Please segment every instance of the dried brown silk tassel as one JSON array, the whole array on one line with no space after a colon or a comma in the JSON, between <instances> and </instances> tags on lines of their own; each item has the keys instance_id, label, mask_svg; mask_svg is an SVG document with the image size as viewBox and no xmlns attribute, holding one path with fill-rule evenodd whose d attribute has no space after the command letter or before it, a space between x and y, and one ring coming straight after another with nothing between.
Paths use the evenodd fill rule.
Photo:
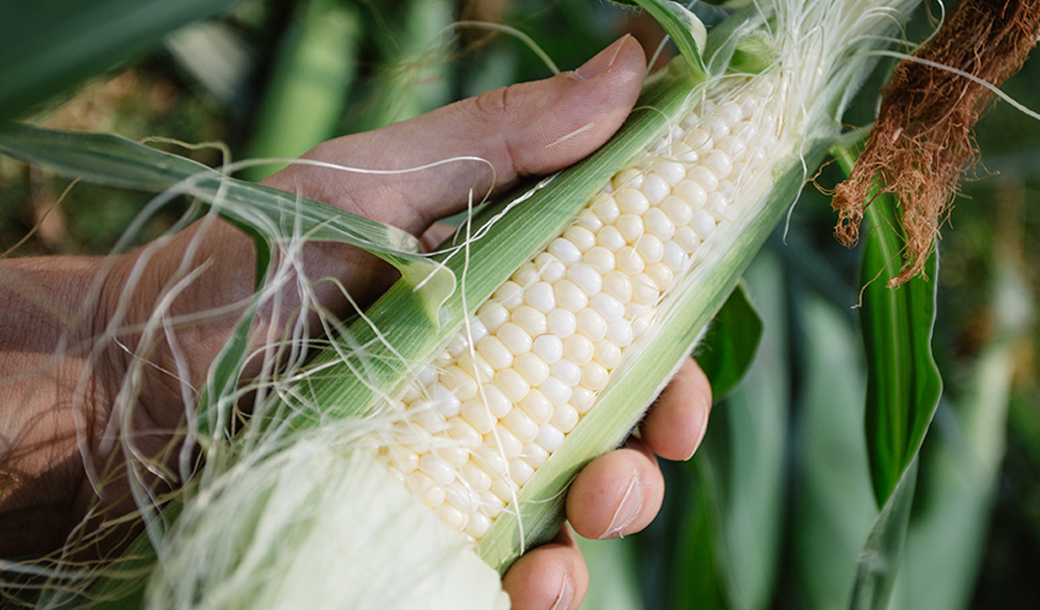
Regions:
<instances>
[{"instance_id":1,"label":"dried brown silk tassel","mask_svg":"<svg viewBox=\"0 0 1040 610\"><path fill-rule=\"evenodd\" d=\"M874 186L899 197L906 240L903 269L890 285L901 285L922 271L938 237L938 228L947 215L960 177L977 153L972 128L993 96L990 90L954 72L911 61L904 61L896 68L867 144L848 180L837 186L832 206L840 215L834 234L845 246L855 245L864 210ZM1037 25L1040 20L1040 0L961 0L936 37L916 51L913 56L959 70L998 86L1018 70L1036 42Z\"/></svg>"}]
</instances>

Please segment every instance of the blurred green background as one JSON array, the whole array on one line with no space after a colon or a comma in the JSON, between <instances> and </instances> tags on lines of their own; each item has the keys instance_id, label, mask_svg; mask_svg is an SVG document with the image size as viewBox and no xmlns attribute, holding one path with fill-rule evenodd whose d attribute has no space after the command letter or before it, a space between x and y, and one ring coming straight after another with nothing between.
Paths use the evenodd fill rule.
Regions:
<instances>
[{"instance_id":1,"label":"blurred green background","mask_svg":"<svg viewBox=\"0 0 1040 610\"><path fill-rule=\"evenodd\" d=\"M663 35L649 18L592 0L315 0L179 1L129 42L91 35L89 12L124 11L121 0L104 0L62 15L41 9L39 19L55 17L55 26L39 27L69 45L98 45L95 64L77 66L32 89L35 97L0 100L0 115L58 129L115 132L135 140L155 136L191 143L224 142L234 158L292 158L324 139L392 123L498 86L551 75L545 63L517 37L466 23L477 21L504 24L527 34L562 69L573 69L624 32L634 32L652 54ZM834 241L827 193L842 177L831 163L809 184L785 227L779 229L747 275L748 292L766 326L761 347L744 383L716 405L704 447L689 464L665 464L669 485L663 514L647 532L624 541L586 544L594 584L584 608L847 608L858 560L878 510L872 498L863 430L865 369L858 315L861 249L845 250ZM944 380L944 393L921 455L907 542L889 608L1040 608L1040 393L1037 382L1035 303L1037 299L1040 214L1040 123L1000 102L978 125L979 163L968 172L941 241L934 353ZM0 245L8 256L106 253L150 195L77 184L66 193L69 181L0 156ZM0 80L8 90L34 60L59 62L40 50L47 36L20 38L0 27ZM1040 109L1040 63L1033 59L1003 89L1029 108ZM869 125L878 98L864 94L845 119L853 126ZM162 232L182 211L172 205L134 238L143 242ZM934 5L907 29L911 41L926 33L937 10ZM213 166L223 159L216 147L187 152L173 148ZM26 5L0 0L0 14L28 15ZM722 14L704 5L697 10L708 23ZM249 170L255 180L277 168L275 164Z\"/></svg>"}]
</instances>

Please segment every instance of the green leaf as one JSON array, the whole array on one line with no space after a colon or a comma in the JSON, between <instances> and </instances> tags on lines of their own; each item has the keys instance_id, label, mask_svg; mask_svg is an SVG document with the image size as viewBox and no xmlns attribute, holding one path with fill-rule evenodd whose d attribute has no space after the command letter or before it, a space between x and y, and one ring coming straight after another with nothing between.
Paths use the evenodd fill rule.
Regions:
<instances>
[{"instance_id":1,"label":"green leaf","mask_svg":"<svg viewBox=\"0 0 1040 610\"><path fill-rule=\"evenodd\" d=\"M807 297L800 308L804 333L799 339L805 372L799 434L797 438L798 471L794 489L792 541L799 596L809 610L829 610L847 605L857 570L857 557L878 513L872 494L863 425L865 382L860 343L846 316L822 297L812 294Z\"/></svg>"},{"instance_id":2,"label":"green leaf","mask_svg":"<svg viewBox=\"0 0 1040 610\"><path fill-rule=\"evenodd\" d=\"M747 381L715 408L705 441L691 463L669 465L668 497L664 514L668 527L656 549L667 548L666 569L653 569L665 575L652 586L663 590L668 602L648 605L675 608L733 608L743 610L757 610L767 607L772 596L778 563L783 519L785 443L789 402L785 293L782 274L775 258L761 253L745 273L746 285L731 293L748 308L747 291L765 308L766 332L747 374ZM754 342L757 346L763 323L755 316L759 329Z\"/></svg>"},{"instance_id":3,"label":"green leaf","mask_svg":"<svg viewBox=\"0 0 1040 610\"><path fill-rule=\"evenodd\" d=\"M62 174L116 187L190 195L212 204L216 212L235 225L245 229L261 244L260 259L264 259L263 243L272 244L299 239L341 242L359 247L394 265L413 287L423 285L419 292L427 318L436 323L440 306L455 289L455 277L449 270L421 255L418 239L403 230L318 202L275 189L235 179L188 159L146 147L116 135L64 132L11 123L0 127L0 152L29 163L47 167Z\"/></svg>"},{"instance_id":4,"label":"green leaf","mask_svg":"<svg viewBox=\"0 0 1040 610\"><path fill-rule=\"evenodd\" d=\"M745 283L741 282L732 292L710 325L694 356L710 381L715 401L723 398L736 388L753 361L762 336L763 321L750 301Z\"/></svg>"},{"instance_id":5,"label":"green leaf","mask_svg":"<svg viewBox=\"0 0 1040 610\"><path fill-rule=\"evenodd\" d=\"M904 547L916 482L918 461L915 457L893 489L875 522L859 556L856 576L850 607L855 610L883 610L888 607L891 592L895 584Z\"/></svg>"},{"instance_id":6,"label":"green leaf","mask_svg":"<svg viewBox=\"0 0 1040 610\"><path fill-rule=\"evenodd\" d=\"M164 35L190 22L219 15L241 0L47 0L40 2L17 0L0 0L0 84L0 120L15 118L40 103L99 73L160 44Z\"/></svg>"},{"instance_id":7,"label":"green leaf","mask_svg":"<svg viewBox=\"0 0 1040 610\"><path fill-rule=\"evenodd\" d=\"M583 607L599 610L641 610L645 607L642 602L639 590L636 568L637 564L633 537L604 540L588 540L577 536L577 542L588 569L590 583L596 583L589 587L583 602Z\"/></svg>"},{"instance_id":8,"label":"green leaf","mask_svg":"<svg viewBox=\"0 0 1040 610\"><path fill-rule=\"evenodd\" d=\"M1024 341L1029 341L1032 321L1032 298L1020 266L998 250L994 261L997 268L992 311L997 333L982 348L971 368L966 387L956 402L937 414L938 435L932 435L923 447L919 507L912 515L906 549L906 561L897 579L890 610L955 610L969 607L983 556L1004 453L1008 410L1017 351Z\"/></svg>"},{"instance_id":9,"label":"green leaf","mask_svg":"<svg viewBox=\"0 0 1040 610\"><path fill-rule=\"evenodd\" d=\"M932 354L931 343L936 312L937 256L933 253L925 267L925 273L931 282L919 276L896 288L889 288L888 282L899 275L904 240L892 197L878 194L865 212L869 225L861 274L863 282L861 317L867 356L868 376L866 431L875 498L879 507L885 504L911 462L915 459L934 414L942 391L942 381ZM852 152L844 148L839 155L839 161L848 173L851 168Z\"/></svg>"},{"instance_id":10,"label":"green leaf","mask_svg":"<svg viewBox=\"0 0 1040 610\"><path fill-rule=\"evenodd\" d=\"M706 27L696 15L680 3L669 0L614 0L619 3L643 8L661 25L679 50L695 77L705 77L708 73L703 57L708 35Z\"/></svg>"},{"instance_id":11,"label":"green leaf","mask_svg":"<svg viewBox=\"0 0 1040 610\"><path fill-rule=\"evenodd\" d=\"M272 71L271 81L264 94L253 135L245 158L296 158L323 141L333 137L355 75L359 40L364 27L355 8L336 3L316 0L297 6L297 18L292 20L284 37ZM248 180L257 181L282 168L273 164L247 168L243 173Z\"/></svg>"}]
</instances>

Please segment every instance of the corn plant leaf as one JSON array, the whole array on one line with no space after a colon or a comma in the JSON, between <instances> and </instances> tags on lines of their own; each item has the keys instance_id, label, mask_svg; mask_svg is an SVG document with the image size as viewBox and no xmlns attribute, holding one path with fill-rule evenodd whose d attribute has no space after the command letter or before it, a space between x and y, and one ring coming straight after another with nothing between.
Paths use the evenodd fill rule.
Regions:
<instances>
[{"instance_id":1,"label":"corn plant leaf","mask_svg":"<svg viewBox=\"0 0 1040 610\"><path fill-rule=\"evenodd\" d=\"M708 377L715 401L723 398L736 388L753 361L762 336L763 321L749 299L746 286L742 281L732 292L712 322L706 334L693 355Z\"/></svg>"},{"instance_id":2,"label":"corn plant leaf","mask_svg":"<svg viewBox=\"0 0 1040 610\"><path fill-rule=\"evenodd\" d=\"M708 35L706 27L696 15L680 3L670 0L614 0L619 3L643 8L659 23L672 40L689 66L692 74L703 76L708 74L703 58Z\"/></svg>"},{"instance_id":3,"label":"corn plant leaf","mask_svg":"<svg viewBox=\"0 0 1040 610\"><path fill-rule=\"evenodd\" d=\"M801 421L795 452L798 457L791 536L799 596L809 610L825 610L846 606L855 580L858 554L878 514L872 493L863 427L865 377L860 343L848 319L842 316L838 309L816 294L810 294L799 303L803 332L797 341L805 347L800 351L803 368Z\"/></svg>"},{"instance_id":4,"label":"corn plant leaf","mask_svg":"<svg viewBox=\"0 0 1040 610\"><path fill-rule=\"evenodd\" d=\"M856 578L849 607L854 610L884 610L888 607L903 553L913 500L919 462L916 456L904 471L881 510L858 557Z\"/></svg>"},{"instance_id":5,"label":"corn plant leaf","mask_svg":"<svg viewBox=\"0 0 1040 610\"><path fill-rule=\"evenodd\" d=\"M956 402L944 401L936 415L936 433L929 436L922 450L921 480L918 486L918 506L912 514L906 549L906 561L897 578L890 610L956 610L970 607L977 574L982 560L1005 447L1008 409L1017 350L1028 337L1033 318L1031 295L1020 265L998 251L993 259L996 269L992 303L995 333L981 349Z\"/></svg>"},{"instance_id":6,"label":"corn plant leaf","mask_svg":"<svg viewBox=\"0 0 1040 610\"><path fill-rule=\"evenodd\" d=\"M333 136L355 76L359 41L363 28L358 10L346 5L325 1L304 3L297 7L296 17L283 37L268 86L261 104L255 129L246 154L246 158L294 158ZM244 171L244 178L257 181L275 172L279 165L252 166Z\"/></svg>"},{"instance_id":7,"label":"corn plant leaf","mask_svg":"<svg viewBox=\"0 0 1040 610\"><path fill-rule=\"evenodd\" d=\"M750 302L760 303L759 340L743 384L733 392L716 415L723 414L728 432L728 453L715 461L727 467L720 478L723 495L722 530L725 543L725 570L720 576L733 607L742 610L761 610L769 606L777 576L783 528L786 481L785 446L789 425L791 371L789 357L786 283L779 261L768 252L760 253L744 275ZM706 455L714 456L714 447L710 446Z\"/></svg>"},{"instance_id":8,"label":"corn plant leaf","mask_svg":"<svg viewBox=\"0 0 1040 610\"><path fill-rule=\"evenodd\" d=\"M935 313L937 258L933 254L924 270L931 282L919 276L899 288L889 288L887 283L899 273L903 240L895 207L891 197L879 194L867 209L866 215L870 228L864 251L861 278L865 285L861 318L867 354L868 379L866 431L875 498L879 507L885 504L911 462L915 459L935 412L942 390L942 381L931 350ZM854 151L843 149L839 153L839 163L849 172Z\"/></svg>"},{"instance_id":9,"label":"corn plant leaf","mask_svg":"<svg viewBox=\"0 0 1040 610\"><path fill-rule=\"evenodd\" d=\"M258 244L261 262L266 258L264 250L274 244L300 239L341 242L356 246L378 256L396 267L411 287L424 286L418 293L427 318L436 322L440 306L455 289L455 277L450 271L421 255L419 241L407 232L318 202L275 189L231 178L194 161L147 147L117 135L64 132L38 128L16 123L0 126L0 152L25 162L46 167L63 174L111 186L149 191L164 191L194 196L213 205L216 212L232 223L247 230Z\"/></svg>"},{"instance_id":10,"label":"corn plant leaf","mask_svg":"<svg viewBox=\"0 0 1040 610\"><path fill-rule=\"evenodd\" d=\"M4 85L0 90L0 120L15 118L42 102L99 73L160 44L164 35L193 21L220 15L241 0L49 0L45 2L27 2L20 0L0 0L0 80Z\"/></svg>"},{"instance_id":11,"label":"corn plant leaf","mask_svg":"<svg viewBox=\"0 0 1040 610\"><path fill-rule=\"evenodd\" d=\"M638 560L635 549L635 541L631 537L606 540L589 540L578 537L577 542L589 571L589 580L596 585L589 588L583 602L583 606L600 610L643 610L644 606L639 590L637 572Z\"/></svg>"}]
</instances>

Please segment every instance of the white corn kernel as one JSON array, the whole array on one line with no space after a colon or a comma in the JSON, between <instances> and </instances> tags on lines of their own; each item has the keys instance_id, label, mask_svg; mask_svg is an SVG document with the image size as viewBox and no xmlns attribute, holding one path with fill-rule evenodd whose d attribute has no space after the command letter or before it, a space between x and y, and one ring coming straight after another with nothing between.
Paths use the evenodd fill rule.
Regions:
<instances>
[{"instance_id":1,"label":"white corn kernel","mask_svg":"<svg viewBox=\"0 0 1040 610\"><path fill-rule=\"evenodd\" d=\"M634 338L631 323L625 319L620 319L608 324L607 338L622 348L626 347L631 344Z\"/></svg>"},{"instance_id":2,"label":"white corn kernel","mask_svg":"<svg viewBox=\"0 0 1040 610\"><path fill-rule=\"evenodd\" d=\"M454 471L450 465L440 457L432 453L426 453L419 459L419 470L426 474L435 482L440 485L445 486L454 481L456 476Z\"/></svg>"},{"instance_id":3,"label":"white corn kernel","mask_svg":"<svg viewBox=\"0 0 1040 610\"><path fill-rule=\"evenodd\" d=\"M541 280L551 284L553 284L564 276L566 271L566 265L561 261L551 254L547 252L542 252L536 257L535 262L539 268L541 276Z\"/></svg>"},{"instance_id":4,"label":"white corn kernel","mask_svg":"<svg viewBox=\"0 0 1040 610\"><path fill-rule=\"evenodd\" d=\"M588 337L582 334L575 334L564 341L564 352L565 358L579 366L581 366L591 361L594 354L594 344Z\"/></svg>"},{"instance_id":5,"label":"white corn kernel","mask_svg":"<svg viewBox=\"0 0 1040 610\"><path fill-rule=\"evenodd\" d=\"M585 295L591 298L597 294L602 290L602 273L587 264L575 264L570 267L567 272L567 279L572 282L585 293Z\"/></svg>"},{"instance_id":6,"label":"white corn kernel","mask_svg":"<svg viewBox=\"0 0 1040 610\"><path fill-rule=\"evenodd\" d=\"M524 460L521 458L512 461L510 465L510 473L514 481L519 485L525 484L534 475L534 468Z\"/></svg>"},{"instance_id":7,"label":"white corn kernel","mask_svg":"<svg viewBox=\"0 0 1040 610\"><path fill-rule=\"evenodd\" d=\"M708 167L704 165L699 165L692 169L689 175L690 180L700 185L706 193L710 193L716 189L718 184L718 176Z\"/></svg>"},{"instance_id":8,"label":"white corn kernel","mask_svg":"<svg viewBox=\"0 0 1040 610\"><path fill-rule=\"evenodd\" d=\"M616 252L622 248L627 244L627 240L615 226L611 225L606 225L597 234L597 243L612 252Z\"/></svg>"},{"instance_id":9,"label":"white corn kernel","mask_svg":"<svg viewBox=\"0 0 1040 610\"><path fill-rule=\"evenodd\" d=\"M478 494L482 494L490 489L492 480L490 475L474 461L472 459L465 464L461 470L463 479L470 488Z\"/></svg>"},{"instance_id":10,"label":"white corn kernel","mask_svg":"<svg viewBox=\"0 0 1040 610\"><path fill-rule=\"evenodd\" d=\"M552 416L554 405L543 392L537 389L533 389L519 404L518 407L539 426L547 422Z\"/></svg>"},{"instance_id":11,"label":"white corn kernel","mask_svg":"<svg viewBox=\"0 0 1040 610\"><path fill-rule=\"evenodd\" d=\"M490 448L508 461L514 459L519 456L522 451L523 443L501 421L496 427L492 434L491 438L485 438L485 442L489 444ZM492 474L490 470L488 474Z\"/></svg>"},{"instance_id":12,"label":"white corn kernel","mask_svg":"<svg viewBox=\"0 0 1040 610\"><path fill-rule=\"evenodd\" d=\"M492 430L498 418L491 413L490 409L478 400L473 400L465 403L462 408L460 415L474 429L482 435L486 434Z\"/></svg>"},{"instance_id":13,"label":"white corn kernel","mask_svg":"<svg viewBox=\"0 0 1040 610\"><path fill-rule=\"evenodd\" d=\"M483 434L474 427L468 423L463 416L455 417L448 421L449 429L449 436L456 441L463 447L471 449L475 449L479 447L483 441Z\"/></svg>"},{"instance_id":14,"label":"white corn kernel","mask_svg":"<svg viewBox=\"0 0 1040 610\"><path fill-rule=\"evenodd\" d=\"M525 397L530 389L530 385L517 370L511 368L502 370L497 372L494 378L494 382L502 391L507 398L514 403L517 403Z\"/></svg>"},{"instance_id":15,"label":"white corn kernel","mask_svg":"<svg viewBox=\"0 0 1040 610\"><path fill-rule=\"evenodd\" d=\"M575 262L580 260L582 252L579 248L567 239L560 237L552 241L546 250L561 260L567 262Z\"/></svg>"},{"instance_id":16,"label":"white corn kernel","mask_svg":"<svg viewBox=\"0 0 1040 610\"><path fill-rule=\"evenodd\" d=\"M534 339L532 351L540 357L547 365L551 365L559 361L563 355L563 345L561 339L557 336L549 334L541 334Z\"/></svg>"},{"instance_id":17,"label":"white corn kernel","mask_svg":"<svg viewBox=\"0 0 1040 610\"><path fill-rule=\"evenodd\" d=\"M650 203L648 199L641 190L633 188L625 188L615 195L615 197L622 215L629 214L642 215L649 209Z\"/></svg>"},{"instance_id":18,"label":"white corn kernel","mask_svg":"<svg viewBox=\"0 0 1040 610\"><path fill-rule=\"evenodd\" d=\"M547 317L549 330L553 335L563 340L572 335L576 330L576 318L573 312L567 310L562 308L558 308L551 311Z\"/></svg>"},{"instance_id":19,"label":"white corn kernel","mask_svg":"<svg viewBox=\"0 0 1040 610\"><path fill-rule=\"evenodd\" d=\"M702 241L708 238L714 230L716 225L715 220L706 210L698 210L693 216L691 222L691 226L696 232Z\"/></svg>"},{"instance_id":20,"label":"white corn kernel","mask_svg":"<svg viewBox=\"0 0 1040 610\"><path fill-rule=\"evenodd\" d=\"M516 437L521 443L525 444L534 441L537 435L539 427L535 422L520 409L514 409L502 422Z\"/></svg>"},{"instance_id":21,"label":"white corn kernel","mask_svg":"<svg viewBox=\"0 0 1040 610\"><path fill-rule=\"evenodd\" d=\"M680 183L676 188L682 200L694 209L698 209L704 206L707 200L707 192L704 186L691 178Z\"/></svg>"},{"instance_id":22,"label":"white corn kernel","mask_svg":"<svg viewBox=\"0 0 1040 610\"><path fill-rule=\"evenodd\" d=\"M601 339L606 335L607 327L607 322L598 312L591 308L586 308L576 315L578 327L578 333L586 337L593 342Z\"/></svg>"},{"instance_id":23,"label":"white corn kernel","mask_svg":"<svg viewBox=\"0 0 1040 610\"><path fill-rule=\"evenodd\" d=\"M577 386L572 391L572 396L570 402L581 415L585 413L595 404L596 393L588 388Z\"/></svg>"},{"instance_id":24,"label":"white corn kernel","mask_svg":"<svg viewBox=\"0 0 1040 610\"><path fill-rule=\"evenodd\" d=\"M627 304L632 298L632 286L631 281L627 276L620 272L614 271L604 276L604 281L603 292L610 295L623 304Z\"/></svg>"},{"instance_id":25,"label":"white corn kernel","mask_svg":"<svg viewBox=\"0 0 1040 610\"><path fill-rule=\"evenodd\" d=\"M525 292L524 299L524 304L544 313L547 313L555 307L555 298L552 286L553 285L545 281L539 281L530 286Z\"/></svg>"},{"instance_id":26,"label":"white corn kernel","mask_svg":"<svg viewBox=\"0 0 1040 610\"><path fill-rule=\"evenodd\" d=\"M583 256L583 262L602 274L607 273L615 269L616 261L614 254L612 251L602 246L595 246L586 252Z\"/></svg>"},{"instance_id":27,"label":"white corn kernel","mask_svg":"<svg viewBox=\"0 0 1040 610\"><path fill-rule=\"evenodd\" d=\"M497 518L500 514L505 505L504 501L492 492L490 490L480 495L481 508L480 511L491 519Z\"/></svg>"},{"instance_id":28,"label":"white corn kernel","mask_svg":"<svg viewBox=\"0 0 1040 610\"><path fill-rule=\"evenodd\" d=\"M645 264L649 265L658 262L663 258L664 248L662 241L651 234L644 234L635 245L636 250L642 258Z\"/></svg>"},{"instance_id":29,"label":"white corn kernel","mask_svg":"<svg viewBox=\"0 0 1040 610\"><path fill-rule=\"evenodd\" d=\"M645 262L640 254L632 246L626 246L617 253L617 269L622 272L630 276L635 276L641 273L645 267Z\"/></svg>"},{"instance_id":30,"label":"white corn kernel","mask_svg":"<svg viewBox=\"0 0 1040 610\"><path fill-rule=\"evenodd\" d=\"M604 195L598 198L592 207L593 212L598 216L604 225L608 225L613 223L618 218L620 211L617 203L613 196L609 195Z\"/></svg>"},{"instance_id":31,"label":"white corn kernel","mask_svg":"<svg viewBox=\"0 0 1040 610\"><path fill-rule=\"evenodd\" d=\"M640 236L644 234L645 230L643 219L641 216L634 214L622 214L617 220L615 225L625 239L630 244L635 242Z\"/></svg>"},{"instance_id":32,"label":"white corn kernel","mask_svg":"<svg viewBox=\"0 0 1040 610\"><path fill-rule=\"evenodd\" d=\"M503 324L509 320L510 313L505 307L498 303L489 301L478 309L478 317L488 331L493 332Z\"/></svg>"},{"instance_id":33,"label":"white corn kernel","mask_svg":"<svg viewBox=\"0 0 1040 610\"><path fill-rule=\"evenodd\" d=\"M571 388L580 384L580 366L570 359L562 359L551 367L552 376L558 379Z\"/></svg>"},{"instance_id":34,"label":"white corn kernel","mask_svg":"<svg viewBox=\"0 0 1040 610\"><path fill-rule=\"evenodd\" d=\"M491 520L489 516L481 512L477 511L470 514L469 518L469 522L465 529L465 533L478 540L484 536L490 528L491 524Z\"/></svg>"},{"instance_id":35,"label":"white corn kernel","mask_svg":"<svg viewBox=\"0 0 1040 610\"><path fill-rule=\"evenodd\" d=\"M653 208L646 213L644 220L648 233L652 234L663 241L667 241L671 239L675 232L675 225L666 213L659 208Z\"/></svg>"},{"instance_id":36,"label":"white corn kernel","mask_svg":"<svg viewBox=\"0 0 1040 610\"><path fill-rule=\"evenodd\" d=\"M497 289L492 298L501 303L506 309L511 310L523 303L523 291L521 286L515 282L508 280Z\"/></svg>"},{"instance_id":37,"label":"white corn kernel","mask_svg":"<svg viewBox=\"0 0 1040 610\"><path fill-rule=\"evenodd\" d=\"M604 339L596 343L594 360L607 370L615 368L620 364L621 356L621 351L618 346L608 339Z\"/></svg>"},{"instance_id":38,"label":"white corn kernel","mask_svg":"<svg viewBox=\"0 0 1040 610\"><path fill-rule=\"evenodd\" d=\"M644 182L642 189L643 195L650 205L655 205L659 203L671 193L671 186L665 178L655 172L649 174Z\"/></svg>"},{"instance_id":39,"label":"white corn kernel","mask_svg":"<svg viewBox=\"0 0 1040 610\"><path fill-rule=\"evenodd\" d=\"M478 395L485 401L487 406L491 412L498 418L504 417L513 406L508 397L496 386L492 384L486 384L482 386L482 393Z\"/></svg>"},{"instance_id":40,"label":"white corn kernel","mask_svg":"<svg viewBox=\"0 0 1040 610\"><path fill-rule=\"evenodd\" d=\"M525 446L522 455L523 459L536 469L542 466L548 458L549 454L547 450L536 442Z\"/></svg>"},{"instance_id":41,"label":"white corn kernel","mask_svg":"<svg viewBox=\"0 0 1040 610\"><path fill-rule=\"evenodd\" d=\"M469 515L446 503L439 506L436 510L438 516L443 523L452 529L459 532L463 532L468 522Z\"/></svg>"},{"instance_id":42,"label":"white corn kernel","mask_svg":"<svg viewBox=\"0 0 1040 610\"><path fill-rule=\"evenodd\" d=\"M601 365L595 362L591 362L582 367L582 386L594 391L602 390L606 385L609 379L609 372Z\"/></svg>"},{"instance_id":43,"label":"white corn kernel","mask_svg":"<svg viewBox=\"0 0 1040 610\"><path fill-rule=\"evenodd\" d=\"M557 306L575 314L580 311L586 308L588 304L588 296L575 283L568 279L564 279L557 282L554 286Z\"/></svg>"},{"instance_id":44,"label":"white corn kernel","mask_svg":"<svg viewBox=\"0 0 1040 610\"><path fill-rule=\"evenodd\" d=\"M601 292L590 300L590 307L598 313L607 324L621 319L624 315L624 305L610 295Z\"/></svg>"},{"instance_id":45,"label":"white corn kernel","mask_svg":"<svg viewBox=\"0 0 1040 610\"><path fill-rule=\"evenodd\" d=\"M543 393L552 405L558 406L567 402L570 398L572 392L570 385L555 376L551 376L539 386L539 390Z\"/></svg>"},{"instance_id":46,"label":"white corn kernel","mask_svg":"<svg viewBox=\"0 0 1040 610\"><path fill-rule=\"evenodd\" d=\"M577 425L580 416L575 408L569 404L558 407L555 411L552 419L551 424L565 434L569 433Z\"/></svg>"},{"instance_id":47,"label":"white corn kernel","mask_svg":"<svg viewBox=\"0 0 1040 610\"><path fill-rule=\"evenodd\" d=\"M587 229L579 226L573 226L564 231L563 238L570 242L582 252L585 252L595 244L595 234Z\"/></svg>"},{"instance_id":48,"label":"white corn kernel","mask_svg":"<svg viewBox=\"0 0 1040 610\"><path fill-rule=\"evenodd\" d=\"M518 326L531 336L534 337L542 334L548 332L548 323L546 315L540 311L528 305L523 305L514 310L511 315L510 321Z\"/></svg>"},{"instance_id":49,"label":"white corn kernel","mask_svg":"<svg viewBox=\"0 0 1040 610\"><path fill-rule=\"evenodd\" d=\"M527 382L532 386L539 386L549 375L549 365L536 354L532 352L527 352L517 357L514 363L514 367Z\"/></svg>"},{"instance_id":50,"label":"white corn kernel","mask_svg":"<svg viewBox=\"0 0 1040 610\"><path fill-rule=\"evenodd\" d=\"M532 344L532 337L525 330L515 323L510 322L503 325L496 332L496 336L502 343L515 357L530 351Z\"/></svg>"},{"instance_id":51,"label":"white corn kernel","mask_svg":"<svg viewBox=\"0 0 1040 610\"><path fill-rule=\"evenodd\" d=\"M557 428L550 424L545 424L540 429L537 438L537 442L551 454L556 451L563 442L564 434Z\"/></svg>"}]
</instances>

